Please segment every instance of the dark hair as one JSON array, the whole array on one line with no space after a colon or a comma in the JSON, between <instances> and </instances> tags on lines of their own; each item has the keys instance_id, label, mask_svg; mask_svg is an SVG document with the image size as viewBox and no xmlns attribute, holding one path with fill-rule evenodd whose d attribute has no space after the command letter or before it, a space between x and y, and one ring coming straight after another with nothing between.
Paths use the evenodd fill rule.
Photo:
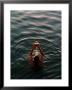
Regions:
<instances>
[{"instance_id":1,"label":"dark hair","mask_svg":"<svg viewBox=\"0 0 72 90\"><path fill-rule=\"evenodd\" d=\"M34 60L39 60L39 57L37 56L35 56Z\"/></svg>"},{"instance_id":2,"label":"dark hair","mask_svg":"<svg viewBox=\"0 0 72 90\"><path fill-rule=\"evenodd\" d=\"M39 58L40 57L36 56L34 58L34 63L37 64L39 63Z\"/></svg>"}]
</instances>

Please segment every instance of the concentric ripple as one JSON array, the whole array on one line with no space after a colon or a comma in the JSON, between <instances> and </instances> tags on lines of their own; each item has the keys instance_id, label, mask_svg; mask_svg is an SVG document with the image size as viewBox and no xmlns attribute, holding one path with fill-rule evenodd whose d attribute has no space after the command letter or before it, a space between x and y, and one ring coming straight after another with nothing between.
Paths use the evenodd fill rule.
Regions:
<instances>
[{"instance_id":1,"label":"concentric ripple","mask_svg":"<svg viewBox=\"0 0 72 90\"><path fill-rule=\"evenodd\" d=\"M61 12L59 11L40 11L37 10L33 11L11 11L11 78L14 79L61 79ZM45 56L43 69L38 71L33 71L28 62L28 56L30 49L31 51L32 45L32 43L36 40L40 41L41 45L41 46L43 49Z\"/></svg>"}]
</instances>

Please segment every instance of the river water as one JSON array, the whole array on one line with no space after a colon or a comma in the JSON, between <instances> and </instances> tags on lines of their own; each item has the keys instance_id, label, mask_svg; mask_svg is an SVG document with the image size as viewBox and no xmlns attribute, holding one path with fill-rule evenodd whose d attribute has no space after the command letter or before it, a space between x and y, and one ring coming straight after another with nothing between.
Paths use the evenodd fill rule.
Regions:
<instances>
[{"instance_id":1,"label":"river water","mask_svg":"<svg viewBox=\"0 0 72 90\"><path fill-rule=\"evenodd\" d=\"M23 11L11 11L11 79L61 79L61 12L59 11L51 11L43 10L45 11L36 10L34 11L30 10L27 10ZM28 61L28 54L30 51L32 47L33 42L36 41L37 39L40 43L45 55L43 68L40 70L36 71L31 68L31 66Z\"/></svg>"}]
</instances>

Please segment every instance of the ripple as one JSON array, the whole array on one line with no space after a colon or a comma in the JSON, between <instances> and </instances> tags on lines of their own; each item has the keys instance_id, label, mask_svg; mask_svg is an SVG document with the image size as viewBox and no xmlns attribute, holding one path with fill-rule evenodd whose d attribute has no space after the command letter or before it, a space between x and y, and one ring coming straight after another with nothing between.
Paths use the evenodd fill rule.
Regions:
<instances>
[{"instance_id":1,"label":"ripple","mask_svg":"<svg viewBox=\"0 0 72 90\"><path fill-rule=\"evenodd\" d=\"M24 11L11 11L11 78L14 79L61 79L61 12L59 11L48 11L44 10L40 11L41 10L31 11L28 10ZM42 70L38 71L36 71L32 70L31 66L29 65L28 58L28 54L32 47L32 45L35 40L38 40L41 44L41 48L42 46L45 56L44 61L44 65Z\"/></svg>"}]
</instances>

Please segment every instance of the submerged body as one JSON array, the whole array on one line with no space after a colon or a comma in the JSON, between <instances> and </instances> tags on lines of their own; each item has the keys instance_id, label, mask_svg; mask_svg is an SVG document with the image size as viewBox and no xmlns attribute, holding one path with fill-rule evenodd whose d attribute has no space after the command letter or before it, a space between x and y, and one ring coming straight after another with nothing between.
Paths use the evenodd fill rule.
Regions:
<instances>
[{"instance_id":1,"label":"submerged body","mask_svg":"<svg viewBox=\"0 0 72 90\"><path fill-rule=\"evenodd\" d=\"M32 66L36 68L41 67L43 65L44 57L43 50L42 50L39 42L37 41L36 40L33 44L32 48L29 54L29 61Z\"/></svg>"}]
</instances>

